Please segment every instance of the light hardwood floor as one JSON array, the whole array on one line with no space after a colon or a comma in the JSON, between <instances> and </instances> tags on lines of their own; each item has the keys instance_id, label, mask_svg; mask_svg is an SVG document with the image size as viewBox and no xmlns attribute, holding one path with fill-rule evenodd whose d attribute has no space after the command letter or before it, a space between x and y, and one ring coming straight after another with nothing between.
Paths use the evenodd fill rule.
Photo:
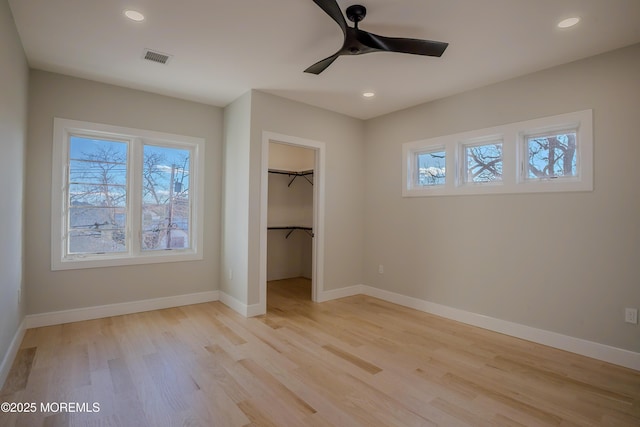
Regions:
<instances>
[{"instance_id":1,"label":"light hardwood floor","mask_svg":"<svg viewBox=\"0 0 640 427\"><path fill-rule=\"evenodd\" d=\"M362 295L318 304L310 302L310 281L297 279L269 283L268 315L248 320L216 302L28 330L5 387L0 393L0 402L37 403L37 413L0 413L0 426L319 426L486 426L490 425L513 426L640 426L640 372L630 370L429 315ZM54 402L98 403L100 412L42 413L39 405Z\"/></svg>"}]
</instances>

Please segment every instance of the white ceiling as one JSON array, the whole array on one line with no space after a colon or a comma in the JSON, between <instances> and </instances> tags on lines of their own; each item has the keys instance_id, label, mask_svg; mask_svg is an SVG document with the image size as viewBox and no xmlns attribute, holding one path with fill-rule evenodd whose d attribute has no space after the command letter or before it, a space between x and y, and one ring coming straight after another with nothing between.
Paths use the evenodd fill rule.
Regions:
<instances>
[{"instance_id":1,"label":"white ceiling","mask_svg":"<svg viewBox=\"0 0 640 427\"><path fill-rule=\"evenodd\" d=\"M324 72L318 76L302 72L310 65L334 53L342 46L342 33L337 24L311 0L8 0L31 67L221 106L225 106L250 89L257 89L359 118L366 119L460 92L640 42L640 0L361 0L337 0L342 10L354 3L364 4L369 11L360 29L386 36L420 38L450 42L449 47L441 58L391 53L377 53L339 58ZM173 55L168 65L156 64L142 59L145 47ZM569 16L580 16L582 20L576 27L562 30L556 27L558 21ZM123 9L139 9L147 18L139 24L123 17ZM360 94L365 91L375 91L375 98L365 100Z\"/></svg>"}]
</instances>

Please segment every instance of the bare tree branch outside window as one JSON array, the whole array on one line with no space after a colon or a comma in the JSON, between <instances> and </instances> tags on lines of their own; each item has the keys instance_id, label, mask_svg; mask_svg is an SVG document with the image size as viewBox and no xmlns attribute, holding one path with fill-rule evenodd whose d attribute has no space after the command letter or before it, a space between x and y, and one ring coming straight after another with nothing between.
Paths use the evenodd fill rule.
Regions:
<instances>
[{"instance_id":1,"label":"bare tree branch outside window","mask_svg":"<svg viewBox=\"0 0 640 427\"><path fill-rule=\"evenodd\" d=\"M69 194L69 251L73 253L90 253L121 252L126 250L125 234L127 190L126 186L127 156L127 144L123 142L90 139L73 136L70 141Z\"/></svg>"},{"instance_id":2,"label":"bare tree branch outside window","mask_svg":"<svg viewBox=\"0 0 640 427\"><path fill-rule=\"evenodd\" d=\"M444 185L446 176L446 154L444 150L422 153L417 154L418 172L418 185L425 186Z\"/></svg>"},{"instance_id":3,"label":"bare tree branch outside window","mask_svg":"<svg viewBox=\"0 0 640 427\"><path fill-rule=\"evenodd\" d=\"M529 155L528 174L528 178L550 178L575 176L577 172L576 157L576 132L570 133L563 133L532 137L527 138L527 143Z\"/></svg>"},{"instance_id":4,"label":"bare tree branch outside window","mask_svg":"<svg viewBox=\"0 0 640 427\"><path fill-rule=\"evenodd\" d=\"M502 168L503 164L502 143L489 144L469 146L465 147L467 166L467 182L496 182L502 180Z\"/></svg>"},{"instance_id":5,"label":"bare tree branch outside window","mask_svg":"<svg viewBox=\"0 0 640 427\"><path fill-rule=\"evenodd\" d=\"M190 154L188 150L147 145L144 148L143 187L143 205L142 209L143 221L142 250L183 249L189 247L190 212L189 193L189 176Z\"/></svg>"},{"instance_id":6,"label":"bare tree branch outside window","mask_svg":"<svg viewBox=\"0 0 640 427\"><path fill-rule=\"evenodd\" d=\"M127 162L128 146L127 142L94 139L72 136L70 141L68 209L69 213L69 253L109 253L126 251L127 207L127 193L128 179ZM142 212L142 240L141 245L143 250L177 249L189 248L190 215L189 186L190 150L184 149L146 145L143 149L142 190L143 201Z\"/></svg>"}]
</instances>

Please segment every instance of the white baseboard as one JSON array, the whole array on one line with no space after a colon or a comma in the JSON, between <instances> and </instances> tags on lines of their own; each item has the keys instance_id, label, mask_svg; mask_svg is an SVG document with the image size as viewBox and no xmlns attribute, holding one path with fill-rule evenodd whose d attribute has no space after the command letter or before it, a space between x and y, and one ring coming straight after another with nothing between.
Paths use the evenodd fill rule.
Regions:
<instances>
[{"instance_id":1,"label":"white baseboard","mask_svg":"<svg viewBox=\"0 0 640 427\"><path fill-rule=\"evenodd\" d=\"M354 285L347 287L333 290L323 291L319 293L317 302L323 302L327 301L361 294L365 293L364 291L365 285Z\"/></svg>"},{"instance_id":2,"label":"white baseboard","mask_svg":"<svg viewBox=\"0 0 640 427\"><path fill-rule=\"evenodd\" d=\"M249 305L245 304L234 297L221 291L220 292L220 301L227 306L241 315L245 317L252 317L265 314L266 307L265 307L260 304L255 304Z\"/></svg>"},{"instance_id":3,"label":"white baseboard","mask_svg":"<svg viewBox=\"0 0 640 427\"><path fill-rule=\"evenodd\" d=\"M249 317L248 314L248 306L239 300L232 296L224 292L220 291L220 302L227 306L238 313L245 317Z\"/></svg>"},{"instance_id":4,"label":"white baseboard","mask_svg":"<svg viewBox=\"0 0 640 427\"><path fill-rule=\"evenodd\" d=\"M60 311L29 315L26 316L26 328L32 328L101 318L134 313L201 303L219 300L219 291L207 291L203 292L166 297L120 303L89 307Z\"/></svg>"},{"instance_id":5,"label":"white baseboard","mask_svg":"<svg viewBox=\"0 0 640 427\"><path fill-rule=\"evenodd\" d=\"M640 353L635 352L532 327L479 314L364 285L355 285L343 288L321 292L317 302L321 302L361 294L372 296L393 303L464 323L523 339L640 371ZM264 314L260 304L248 305L223 292L217 291L204 292L168 297L45 313L26 316L15 335L0 367L0 384L4 383L18 350L26 329L147 311L219 300L233 310L246 317Z\"/></svg>"},{"instance_id":6,"label":"white baseboard","mask_svg":"<svg viewBox=\"0 0 640 427\"><path fill-rule=\"evenodd\" d=\"M254 304L246 306L246 312L245 316L248 317L252 317L266 314L266 308L259 304Z\"/></svg>"},{"instance_id":7,"label":"white baseboard","mask_svg":"<svg viewBox=\"0 0 640 427\"><path fill-rule=\"evenodd\" d=\"M534 342L636 370L640 370L640 353L614 347L549 331L539 329L520 324L486 316L415 298L368 286L362 286L364 294L407 307L464 323Z\"/></svg>"},{"instance_id":8,"label":"white baseboard","mask_svg":"<svg viewBox=\"0 0 640 427\"><path fill-rule=\"evenodd\" d=\"M3 387L21 344L26 330L26 321L23 319L18 328L2 361L0 365L0 391Z\"/></svg>"}]
</instances>

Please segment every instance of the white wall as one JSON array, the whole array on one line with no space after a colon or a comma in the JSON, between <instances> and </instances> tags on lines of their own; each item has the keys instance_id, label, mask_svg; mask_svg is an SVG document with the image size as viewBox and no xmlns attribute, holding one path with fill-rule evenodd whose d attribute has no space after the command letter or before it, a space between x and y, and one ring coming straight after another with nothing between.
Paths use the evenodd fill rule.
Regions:
<instances>
[{"instance_id":1,"label":"white wall","mask_svg":"<svg viewBox=\"0 0 640 427\"><path fill-rule=\"evenodd\" d=\"M365 284L386 290L464 310L633 351L640 351L639 326L623 323L623 307L640 307L640 179L637 171L640 154L638 115L640 111L640 44L447 98L371 120L366 123L366 175L364 267ZM401 143L584 109L594 109L595 187L594 192L576 193L401 198ZM378 274L378 264L384 264L384 274Z\"/></svg>"},{"instance_id":2,"label":"white wall","mask_svg":"<svg viewBox=\"0 0 640 427\"><path fill-rule=\"evenodd\" d=\"M41 71L32 70L30 75L29 98L29 135L27 148L26 213L25 223L26 279L28 294L27 312L31 314L181 295L215 290L219 289L221 183L222 179L222 109L192 102ZM51 272L50 236L51 212L51 166L53 117L86 121L200 137L206 139L205 183L204 259L200 261L62 271Z\"/></svg>"},{"instance_id":3,"label":"white wall","mask_svg":"<svg viewBox=\"0 0 640 427\"><path fill-rule=\"evenodd\" d=\"M27 131L28 67L21 43L7 1L0 0L0 140L2 151L0 158L0 242L0 388L12 361L11 348L14 337L19 338L19 327L25 315L25 297L18 301L18 292L24 293L23 282L23 206L25 163L25 154Z\"/></svg>"}]
</instances>

